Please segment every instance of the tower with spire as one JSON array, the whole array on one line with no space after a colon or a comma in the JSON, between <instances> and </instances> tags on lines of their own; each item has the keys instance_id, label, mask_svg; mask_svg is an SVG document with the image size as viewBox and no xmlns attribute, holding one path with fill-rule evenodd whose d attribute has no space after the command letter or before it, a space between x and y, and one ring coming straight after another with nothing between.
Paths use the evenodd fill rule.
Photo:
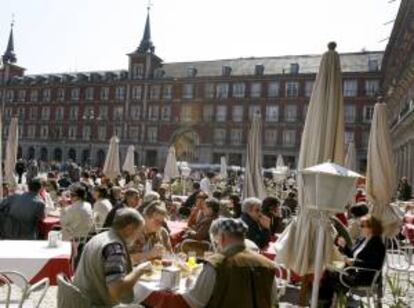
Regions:
<instances>
[{"instance_id":1,"label":"tower with spire","mask_svg":"<svg viewBox=\"0 0 414 308\"><path fill-rule=\"evenodd\" d=\"M4 53L1 58L2 64L0 67L0 83L4 83L9 81L12 77L17 76L23 76L25 69L17 65L16 66L17 58L14 49L14 35L13 31L14 27L14 20L12 20L10 32L8 41L6 49Z\"/></svg>"},{"instance_id":2,"label":"tower with spire","mask_svg":"<svg viewBox=\"0 0 414 308\"><path fill-rule=\"evenodd\" d=\"M14 38L13 33L14 21L12 21L11 26L8 42L6 50L2 57L3 64L10 63L8 64L13 64L17 62L17 59L14 50Z\"/></svg>"},{"instance_id":3,"label":"tower with spire","mask_svg":"<svg viewBox=\"0 0 414 308\"><path fill-rule=\"evenodd\" d=\"M139 45L135 51L129 54L129 74L131 79L150 79L154 77L154 71L162 66L162 59L158 57L155 53L155 47L152 41L151 36L150 11L150 5L147 8L147 16L143 36Z\"/></svg>"}]
</instances>

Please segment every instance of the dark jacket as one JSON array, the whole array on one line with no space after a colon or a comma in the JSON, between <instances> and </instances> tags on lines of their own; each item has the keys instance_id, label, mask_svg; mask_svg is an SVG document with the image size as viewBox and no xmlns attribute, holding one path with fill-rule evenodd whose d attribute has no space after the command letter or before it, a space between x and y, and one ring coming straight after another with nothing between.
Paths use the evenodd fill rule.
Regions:
<instances>
[{"instance_id":1,"label":"dark jacket","mask_svg":"<svg viewBox=\"0 0 414 308\"><path fill-rule=\"evenodd\" d=\"M110 228L114 219L116 213L119 209L124 208L127 206L122 203L118 203L116 204L115 204L108 214L106 218L104 223L103 228Z\"/></svg>"},{"instance_id":2,"label":"dark jacket","mask_svg":"<svg viewBox=\"0 0 414 308\"><path fill-rule=\"evenodd\" d=\"M252 241L261 249L267 246L269 242L270 238L271 235L270 230L262 228L262 227L247 214L243 213L241 216L241 220L248 226L248 230L247 235L246 237Z\"/></svg>"},{"instance_id":3,"label":"dark jacket","mask_svg":"<svg viewBox=\"0 0 414 308\"><path fill-rule=\"evenodd\" d=\"M0 236L4 239L11 239L34 240L38 238L38 225L45 215L45 205L39 198L37 194L30 192L28 192L21 195L14 195L3 200L0 204Z\"/></svg>"},{"instance_id":4,"label":"dark jacket","mask_svg":"<svg viewBox=\"0 0 414 308\"><path fill-rule=\"evenodd\" d=\"M367 243L363 249L358 254L353 266L358 267L376 270L381 270L383 266L384 261L386 252L385 246L380 236L373 236ZM352 275L355 281L359 285L367 285L371 283L374 276L374 272L369 271L360 271L357 273L353 273ZM347 247L341 251L350 258L353 258L353 254L364 242L364 238L357 240L355 245L351 248Z\"/></svg>"},{"instance_id":5,"label":"dark jacket","mask_svg":"<svg viewBox=\"0 0 414 308\"><path fill-rule=\"evenodd\" d=\"M200 190L196 190L189 196L183 204L182 206L192 209L191 208L195 205L197 196L199 194Z\"/></svg>"}]
</instances>

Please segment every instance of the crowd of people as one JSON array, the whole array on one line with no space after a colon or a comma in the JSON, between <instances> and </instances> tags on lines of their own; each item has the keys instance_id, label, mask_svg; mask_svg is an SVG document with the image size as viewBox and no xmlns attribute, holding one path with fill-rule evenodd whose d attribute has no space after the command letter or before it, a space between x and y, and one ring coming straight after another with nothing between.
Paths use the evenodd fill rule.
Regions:
<instances>
[{"instance_id":1,"label":"crowd of people","mask_svg":"<svg viewBox=\"0 0 414 308\"><path fill-rule=\"evenodd\" d=\"M163 183L163 177L157 168L142 168L134 174L125 174L115 179L108 179L97 169L82 169L74 163L43 165L44 173L35 168L37 164L30 163L26 169L20 160L16 166L18 186L3 185L4 198L0 205L0 238L34 240L41 239L39 227L44 217L51 213L59 213L61 223L53 228L61 230L63 240L83 244L76 247L74 266L75 272L73 282L93 305L110 305L131 300L133 286L140 277L151 269L151 260L162 259L164 255L180 252L184 242L193 241L207 243L217 252L208 259L195 285L182 298L191 307L270 307L276 296L274 268L273 263L258 253L266 249L270 242L275 241L298 210L297 191L293 177L281 183L275 183L268 179L265 183L270 190L277 185L280 190L262 200L253 197L240 199L237 176L228 180L219 178L214 172L198 173L191 183L192 189L187 196L175 196L171 188L174 183ZM360 266L375 270L381 270L385 254L385 247L381 240L381 223L368 214L369 208L362 185L344 215L336 216L336 244L345 257L347 266ZM336 273L327 273L323 278L320 296L329 307L333 293L341 289ZM173 235L167 224L171 220L186 220L186 228ZM355 274L349 284L368 283L372 277L367 274ZM401 185L400 194L408 198L408 183L405 179Z\"/></svg>"}]
</instances>

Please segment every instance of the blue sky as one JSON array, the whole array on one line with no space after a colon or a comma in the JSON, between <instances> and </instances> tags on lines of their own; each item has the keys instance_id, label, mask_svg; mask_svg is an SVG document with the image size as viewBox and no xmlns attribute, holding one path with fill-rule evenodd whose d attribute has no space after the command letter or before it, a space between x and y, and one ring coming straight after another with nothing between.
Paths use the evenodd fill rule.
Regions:
<instances>
[{"instance_id":1,"label":"blue sky","mask_svg":"<svg viewBox=\"0 0 414 308\"><path fill-rule=\"evenodd\" d=\"M322 53L326 48L327 41L337 40L339 52L359 51L364 48L368 50L380 50L385 48L387 41L379 42L390 35L392 24L383 24L395 18L400 0L390 3L386 0L152 0L153 4L151 12L152 26L152 35L156 48L156 53L166 62L258 56L271 56L293 54ZM141 38L145 21L147 0L0 0L0 51L3 52L6 46L12 13L15 13L15 47L18 58L18 63L26 68L28 73L40 73L116 69L127 68L127 54L136 48Z\"/></svg>"}]
</instances>

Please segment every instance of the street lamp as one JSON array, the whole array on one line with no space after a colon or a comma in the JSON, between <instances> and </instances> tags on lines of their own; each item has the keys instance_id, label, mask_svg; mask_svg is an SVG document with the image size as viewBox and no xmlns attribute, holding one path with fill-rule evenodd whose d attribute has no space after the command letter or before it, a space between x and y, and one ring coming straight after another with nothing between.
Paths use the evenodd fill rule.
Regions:
<instances>
[{"instance_id":1,"label":"street lamp","mask_svg":"<svg viewBox=\"0 0 414 308\"><path fill-rule=\"evenodd\" d=\"M83 116L83 120L87 121L100 120L100 117L95 117L95 114L93 109L89 109ZM90 142L89 143L89 153L87 161L87 163L90 167L92 164L92 151L91 130L89 131L89 135L88 137ZM92 127L90 126L89 126L90 128Z\"/></svg>"}]
</instances>

